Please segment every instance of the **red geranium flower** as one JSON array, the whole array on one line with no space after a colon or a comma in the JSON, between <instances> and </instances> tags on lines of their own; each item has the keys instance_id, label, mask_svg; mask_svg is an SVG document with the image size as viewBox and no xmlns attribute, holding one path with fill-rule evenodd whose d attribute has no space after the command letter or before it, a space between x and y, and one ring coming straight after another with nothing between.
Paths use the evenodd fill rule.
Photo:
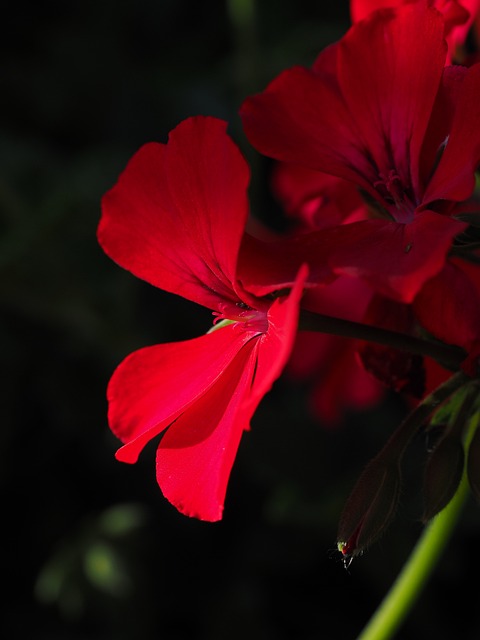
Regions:
<instances>
[{"instance_id":1,"label":"red geranium flower","mask_svg":"<svg viewBox=\"0 0 480 640\"><path fill-rule=\"evenodd\" d=\"M258 283L239 280L238 259L248 213L247 189L250 171L238 149L227 135L225 122L212 118L197 117L186 120L170 133L168 145L151 143L142 147L132 158L116 184L103 198L98 238L103 249L118 264L155 286L211 308L216 318L214 330L198 338L184 342L146 347L129 355L115 371L108 386L109 424L113 432L124 444L116 454L118 460L134 463L147 442L166 430L157 449L156 476L165 497L184 514L213 522L221 518L228 479L241 437L262 397L268 391L288 360L296 332L299 305L307 270L291 263L291 281L281 279L290 268L284 260L279 266L284 274L275 282L262 254L262 273L258 272ZM246 273L255 274L255 257L247 246L241 249ZM272 284L266 285L265 268ZM282 294L266 296L282 288Z\"/></svg>"},{"instance_id":2,"label":"red geranium flower","mask_svg":"<svg viewBox=\"0 0 480 640\"><path fill-rule=\"evenodd\" d=\"M451 216L457 204L469 198L475 183L474 173L480 159L480 64L471 67L445 66L446 44L444 38L445 23L441 14L423 3L416 3L378 11L351 27L346 36L320 54L312 68L295 67L282 73L264 92L245 101L241 113L247 136L260 152L279 160L298 164L351 181L359 187L375 213L372 219L345 224L329 230L331 247L330 264L336 272L363 278L380 293L403 302L412 302L424 283L442 270L453 239L466 226Z\"/></svg>"}]
</instances>

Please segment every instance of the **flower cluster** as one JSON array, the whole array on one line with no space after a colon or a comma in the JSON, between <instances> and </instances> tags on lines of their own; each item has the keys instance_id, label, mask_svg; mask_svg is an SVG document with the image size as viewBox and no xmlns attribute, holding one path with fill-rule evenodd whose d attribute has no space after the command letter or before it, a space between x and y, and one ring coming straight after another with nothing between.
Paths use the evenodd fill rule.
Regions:
<instances>
[{"instance_id":1,"label":"flower cluster","mask_svg":"<svg viewBox=\"0 0 480 640\"><path fill-rule=\"evenodd\" d=\"M463 464L462 434L469 417L477 411L480 344L480 202L476 196L476 171L480 161L480 66L465 45L480 3L476 0L351 1L352 26L340 40L321 52L310 68L296 66L284 71L260 93L247 98L239 109L247 139L258 152L274 160L271 188L291 224L280 236L247 232L249 167L227 132L227 123L212 117L189 117L171 132L167 144L149 143L135 153L114 187L103 197L98 239L107 255L134 275L159 288L213 310L212 328L196 339L142 348L126 358L114 372L108 387L109 427L123 443L116 459L133 464L148 441L162 433L157 452L156 477L163 494L181 513L210 521L221 519L228 480L241 438L261 400L283 371L314 381L312 404L326 426L341 422L343 407L360 408L374 404L388 387L407 396L413 411L367 468L346 504L339 531L339 549L347 559L370 544L392 519L401 486L401 458L410 439L420 428L440 429L425 470L425 520L439 511L454 494ZM473 438L468 465L472 489L479 495L480 474L475 461L480 454L480 437Z\"/></svg>"}]
</instances>

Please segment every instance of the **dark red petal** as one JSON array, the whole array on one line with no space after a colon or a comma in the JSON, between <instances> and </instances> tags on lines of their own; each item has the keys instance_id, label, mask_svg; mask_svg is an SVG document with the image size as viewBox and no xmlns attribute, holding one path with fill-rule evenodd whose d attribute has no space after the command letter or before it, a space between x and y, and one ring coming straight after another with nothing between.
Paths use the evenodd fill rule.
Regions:
<instances>
[{"instance_id":1,"label":"dark red petal","mask_svg":"<svg viewBox=\"0 0 480 640\"><path fill-rule=\"evenodd\" d=\"M272 175L272 189L275 196L282 205L285 211L297 224L300 230L314 230L340 224L347 219L365 217L366 208L357 189L354 184L322 172L314 171L299 165L288 163L276 163Z\"/></svg>"},{"instance_id":2,"label":"dark red petal","mask_svg":"<svg viewBox=\"0 0 480 640\"><path fill-rule=\"evenodd\" d=\"M350 15L353 23L357 22L365 18L374 11L385 8L399 6L403 4L405 0L350 0Z\"/></svg>"},{"instance_id":3,"label":"dark red petal","mask_svg":"<svg viewBox=\"0 0 480 640\"><path fill-rule=\"evenodd\" d=\"M450 258L440 273L426 283L414 301L414 310L421 324L436 338L450 344L454 344L464 347L468 350L480 339L480 266L455 258Z\"/></svg>"},{"instance_id":4,"label":"dark red petal","mask_svg":"<svg viewBox=\"0 0 480 640\"><path fill-rule=\"evenodd\" d=\"M444 65L446 47L443 38L443 20L436 11L410 5L399 8L397 12L387 10L375 13L368 19L353 26L336 47L334 57L331 49L316 62L313 70L296 67L284 72L271 83L263 93L249 98L242 105L241 114L247 135L254 146L266 155L345 178L372 192L374 183L379 180L379 173L396 170L405 186L418 187L418 166L420 149ZM332 78L331 60L337 58L337 79Z\"/></svg>"},{"instance_id":5,"label":"dark red petal","mask_svg":"<svg viewBox=\"0 0 480 640\"><path fill-rule=\"evenodd\" d=\"M238 264L237 277L246 291L257 296L265 296L274 292L292 287L297 278L299 270L303 264L307 264L309 269L306 281L307 286L330 283L336 277L328 263L332 248L331 237L328 230L303 234L274 241L263 241L246 234L242 243ZM241 299L246 299L244 294Z\"/></svg>"},{"instance_id":6,"label":"dark red petal","mask_svg":"<svg viewBox=\"0 0 480 640\"><path fill-rule=\"evenodd\" d=\"M129 355L116 369L109 383L107 393L109 404L108 418L110 427L115 435L126 444L115 455L120 461L134 463L144 446L190 407L216 383L237 353L249 338L248 333L235 331L232 324L201 337L183 342L166 344L144 348Z\"/></svg>"},{"instance_id":7,"label":"dark red petal","mask_svg":"<svg viewBox=\"0 0 480 640\"><path fill-rule=\"evenodd\" d=\"M445 67L432 111L428 127L425 135L421 152L420 169L420 180L421 186L417 196L423 200L423 191L431 178L443 152L445 143L451 130L453 118L458 103L458 99L461 91L461 86L468 68L457 65L453 65Z\"/></svg>"},{"instance_id":8,"label":"dark red petal","mask_svg":"<svg viewBox=\"0 0 480 640\"><path fill-rule=\"evenodd\" d=\"M449 56L453 58L457 47L464 44L469 29L474 19L474 15L469 15L470 7L475 11L478 4L478 0L462 0L459 2L456 0L434 0L429 4L442 13L445 21L445 33L449 46ZM397 7L416 0L350 0L350 11L352 22L355 22L365 18L373 11L383 8L390 7Z\"/></svg>"},{"instance_id":9,"label":"dark red petal","mask_svg":"<svg viewBox=\"0 0 480 640\"><path fill-rule=\"evenodd\" d=\"M175 421L163 437L157 451L157 481L165 497L183 514L208 521L221 520L228 480L243 431L248 427L251 416L241 408L251 384L259 342L253 338L236 356L213 386L197 402Z\"/></svg>"},{"instance_id":10,"label":"dark red petal","mask_svg":"<svg viewBox=\"0 0 480 640\"><path fill-rule=\"evenodd\" d=\"M105 252L120 265L151 284L214 309L220 297L231 298L238 252L248 213L246 189L249 181L249 169L239 150L226 134L226 122L208 117L196 117L185 120L172 131L167 145L152 143L145 145L132 158L116 184L104 197L102 203L102 216L98 231L98 239Z\"/></svg>"},{"instance_id":11,"label":"dark red petal","mask_svg":"<svg viewBox=\"0 0 480 640\"><path fill-rule=\"evenodd\" d=\"M336 243L330 261L335 271L364 279L378 292L400 301L411 302L424 283L441 270L454 235L460 232L465 226L449 217L427 211L416 215L413 222L409 224L402 224L378 219L357 222L324 231L332 233L332 243ZM337 237L333 239L333 231Z\"/></svg>"},{"instance_id":12,"label":"dark red petal","mask_svg":"<svg viewBox=\"0 0 480 640\"><path fill-rule=\"evenodd\" d=\"M480 63L469 68L462 81L451 128L450 128L448 141L437 168L427 188L423 199L425 203L431 202L438 199L445 199L459 202L468 198L473 192L475 185L475 172L480 161L480 128L477 124L480 120Z\"/></svg>"},{"instance_id":13,"label":"dark red petal","mask_svg":"<svg viewBox=\"0 0 480 640\"><path fill-rule=\"evenodd\" d=\"M263 93L247 98L240 111L246 134L253 146L265 155L281 160L298 164L356 182L367 189L369 184L362 176L369 171L369 165L363 152L358 150L357 137L351 117L337 89L318 73L302 67L294 67L284 72L272 81Z\"/></svg>"},{"instance_id":14,"label":"dark red petal","mask_svg":"<svg viewBox=\"0 0 480 640\"><path fill-rule=\"evenodd\" d=\"M437 11L426 9L422 2L401 6L395 11L385 10L376 12L350 29L339 46L338 61L339 84L348 109L359 132L357 144L369 152L380 172L387 175L389 170L395 170L405 186L412 185L414 193L418 191L419 156L421 146L433 106L445 63L446 47L443 36L444 26L442 18Z\"/></svg>"}]
</instances>

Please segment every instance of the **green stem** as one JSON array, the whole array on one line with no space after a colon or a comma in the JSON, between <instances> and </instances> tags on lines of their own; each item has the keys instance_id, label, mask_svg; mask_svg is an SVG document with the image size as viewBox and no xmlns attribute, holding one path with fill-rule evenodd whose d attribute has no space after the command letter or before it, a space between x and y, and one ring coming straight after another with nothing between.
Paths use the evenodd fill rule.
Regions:
<instances>
[{"instance_id":1,"label":"green stem","mask_svg":"<svg viewBox=\"0 0 480 640\"><path fill-rule=\"evenodd\" d=\"M308 331L317 331L330 334L373 342L412 353L431 357L446 367L452 370L458 370L461 363L467 355L463 349L457 346L426 340L405 334L357 322L315 313L302 309L300 315L299 330Z\"/></svg>"},{"instance_id":2,"label":"green stem","mask_svg":"<svg viewBox=\"0 0 480 640\"><path fill-rule=\"evenodd\" d=\"M417 600L424 586L437 564L458 521L463 506L469 494L469 487L465 469L464 470L462 480L454 497L450 502L426 527L402 571L392 586L390 590L360 635L356 640L390 640L406 617ZM466 449L479 423L480 413L476 413L470 422L469 428L466 439Z\"/></svg>"}]
</instances>

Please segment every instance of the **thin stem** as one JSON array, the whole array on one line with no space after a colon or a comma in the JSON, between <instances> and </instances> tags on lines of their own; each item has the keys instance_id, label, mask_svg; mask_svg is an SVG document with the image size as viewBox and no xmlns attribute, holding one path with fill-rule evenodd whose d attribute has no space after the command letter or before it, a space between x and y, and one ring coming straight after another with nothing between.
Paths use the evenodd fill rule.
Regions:
<instances>
[{"instance_id":1,"label":"thin stem","mask_svg":"<svg viewBox=\"0 0 480 640\"><path fill-rule=\"evenodd\" d=\"M429 356L451 370L457 370L467 355L462 348L452 345L425 340L405 334L352 321L315 313L302 309L300 315L299 330L314 331L373 342L424 356Z\"/></svg>"},{"instance_id":2,"label":"thin stem","mask_svg":"<svg viewBox=\"0 0 480 640\"><path fill-rule=\"evenodd\" d=\"M431 521L422 534L406 564L377 610L356 640L387 640L391 639L402 623L419 597L422 590L437 564L459 519L462 508L469 494L469 487L465 469L457 493L446 507ZM477 413L470 422L469 428L466 439L466 449L469 444L478 425L480 414Z\"/></svg>"}]
</instances>

